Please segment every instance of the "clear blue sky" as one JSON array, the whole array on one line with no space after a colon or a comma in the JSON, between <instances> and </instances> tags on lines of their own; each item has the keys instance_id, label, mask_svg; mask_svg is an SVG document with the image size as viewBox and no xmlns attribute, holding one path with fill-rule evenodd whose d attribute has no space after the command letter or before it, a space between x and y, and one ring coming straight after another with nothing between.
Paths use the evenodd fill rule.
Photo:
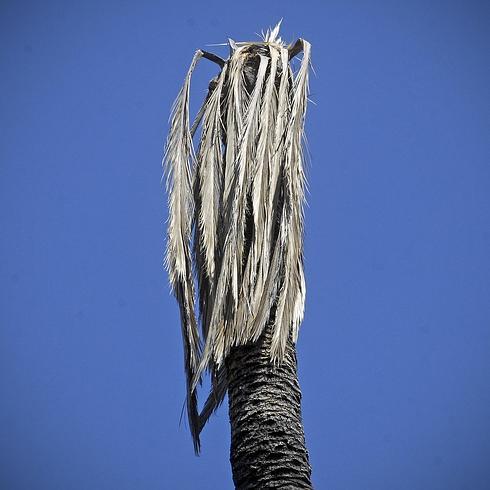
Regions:
<instances>
[{"instance_id":1,"label":"clear blue sky","mask_svg":"<svg viewBox=\"0 0 490 490\"><path fill-rule=\"evenodd\" d=\"M160 165L169 111L195 49L210 43L257 39L255 34L283 17L283 37L292 41L299 35L312 42L314 67L307 127L311 155L306 231L307 310L298 345L304 421L316 488L338 490L482 490L490 488L490 282L490 9L487 2L382 1L248 2L45 2L7 1L0 6L0 158L1 272L0 337L0 488L7 490L230 489L228 406L224 405L204 431L202 457L195 458L187 429L179 420L184 398L183 364L178 311L162 266L167 210ZM203 61L198 69L193 92L196 107L216 66Z\"/></svg>"}]
</instances>

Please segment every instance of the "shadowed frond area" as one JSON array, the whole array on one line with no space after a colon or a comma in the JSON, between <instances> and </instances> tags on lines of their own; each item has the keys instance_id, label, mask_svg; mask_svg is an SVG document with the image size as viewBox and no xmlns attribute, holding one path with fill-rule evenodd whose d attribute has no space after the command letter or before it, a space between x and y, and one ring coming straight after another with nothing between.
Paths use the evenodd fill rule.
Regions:
<instances>
[{"instance_id":1,"label":"shadowed frond area","mask_svg":"<svg viewBox=\"0 0 490 490\"><path fill-rule=\"evenodd\" d=\"M303 212L305 181L303 165L303 129L307 103L310 44L302 39L288 46L278 37L279 25L263 34L263 42L230 42L231 53L229 59L223 60L202 51L197 51L172 110L171 125L164 158L169 204L168 236L166 262L172 288L180 307L187 386L187 412L196 452L199 452L199 433L211 414L223 400L227 387L224 362L232 347L256 341L269 321L273 321L273 334L270 351L271 362L281 363L289 335L296 341L304 310L305 286L303 267ZM191 76L198 60L203 56L219 64L222 70L210 83L208 95L191 129L189 121L189 95ZM201 414L197 412L196 389L206 368L211 371L212 390ZM301 51L303 55L298 72L294 73L289 60ZM197 280L200 332L196 321L194 280ZM201 130L197 151L194 155L192 137L200 124Z\"/></svg>"}]
</instances>

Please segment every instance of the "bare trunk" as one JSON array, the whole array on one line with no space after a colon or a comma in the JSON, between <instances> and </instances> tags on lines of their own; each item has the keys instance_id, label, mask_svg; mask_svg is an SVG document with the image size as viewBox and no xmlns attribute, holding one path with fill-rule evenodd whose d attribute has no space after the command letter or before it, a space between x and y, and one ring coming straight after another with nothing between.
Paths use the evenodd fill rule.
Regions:
<instances>
[{"instance_id":1,"label":"bare trunk","mask_svg":"<svg viewBox=\"0 0 490 490\"><path fill-rule=\"evenodd\" d=\"M271 339L271 329L269 325L256 343L234 348L227 359L229 408L229 413L231 428L231 453L230 457L235 487L240 490L274 488L311 489L311 468L309 463L301 417L301 394L297 377L297 366L295 346L289 338L284 360L281 365L274 367L270 360L269 350Z\"/></svg>"}]
</instances>

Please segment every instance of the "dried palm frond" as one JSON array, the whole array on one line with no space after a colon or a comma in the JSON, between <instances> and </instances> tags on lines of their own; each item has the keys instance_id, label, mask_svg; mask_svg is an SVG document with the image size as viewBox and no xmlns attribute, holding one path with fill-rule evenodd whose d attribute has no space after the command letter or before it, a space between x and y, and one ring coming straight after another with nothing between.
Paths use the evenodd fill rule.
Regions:
<instances>
[{"instance_id":1,"label":"dried palm frond","mask_svg":"<svg viewBox=\"0 0 490 490\"><path fill-rule=\"evenodd\" d=\"M279 39L279 25L263 34L263 42L229 42L231 53L227 61L200 50L196 53L172 110L171 125L164 158L169 200L168 238L166 260L171 286L180 306L187 387L187 412L196 452L199 452L199 433L210 415L223 400L227 389L225 361L232 347L256 341L268 323L273 322L271 362L280 363L283 358L288 337L296 341L304 310L305 286L303 267L303 213L305 178L303 167L302 142L308 91L308 72L310 60L310 43L301 39L289 46ZM191 128L189 120L189 101L191 74L201 56L216 61L222 70L210 84L206 99ZM212 390L202 412L198 415L196 389L206 368L212 374ZM301 50L304 54L298 72L294 73L289 62ZM192 137L200 124L201 129L198 151L194 154ZM199 322L195 310L194 274L197 280L199 307Z\"/></svg>"}]
</instances>

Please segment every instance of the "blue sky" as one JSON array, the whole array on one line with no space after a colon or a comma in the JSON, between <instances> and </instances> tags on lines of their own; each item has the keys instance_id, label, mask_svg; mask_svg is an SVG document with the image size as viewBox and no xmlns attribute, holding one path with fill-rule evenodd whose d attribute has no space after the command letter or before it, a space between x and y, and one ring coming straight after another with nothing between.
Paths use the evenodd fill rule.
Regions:
<instances>
[{"instance_id":1,"label":"blue sky","mask_svg":"<svg viewBox=\"0 0 490 490\"><path fill-rule=\"evenodd\" d=\"M163 489L230 489L229 430L226 403L204 430L202 457L195 458L186 425L178 425L184 398L183 364L178 312L162 266L167 212L160 167L169 111L196 48L232 39L248 40L283 17L283 38L293 41L300 35L312 42L314 70L306 125L311 155L305 244L308 303L298 345L304 421L316 488L342 490L489 489L490 423L490 66L488 59L490 10L486 2L385 2L381 1L251 2L3 2L0 8L1 129L0 138L1 293L0 316L0 486L6 490ZM196 73L193 94L196 107L217 67L203 60Z\"/></svg>"}]
</instances>

